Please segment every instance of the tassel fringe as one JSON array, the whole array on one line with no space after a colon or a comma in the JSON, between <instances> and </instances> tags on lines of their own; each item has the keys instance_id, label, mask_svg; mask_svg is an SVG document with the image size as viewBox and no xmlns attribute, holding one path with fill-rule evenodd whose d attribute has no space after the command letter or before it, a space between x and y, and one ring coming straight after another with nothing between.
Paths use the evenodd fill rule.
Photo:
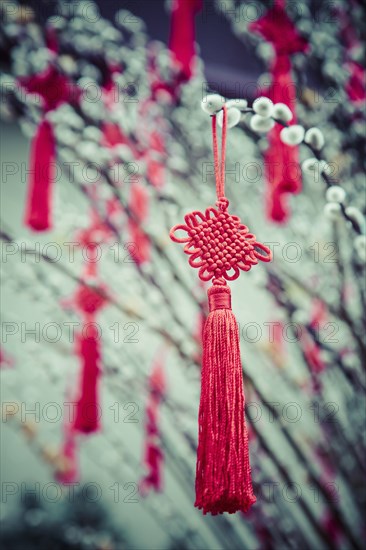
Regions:
<instances>
[{"instance_id":1,"label":"tassel fringe","mask_svg":"<svg viewBox=\"0 0 366 550\"><path fill-rule=\"evenodd\" d=\"M25 224L34 231L45 231L51 229L51 202L52 186L54 177L55 145L52 127L48 121L43 120L38 127L36 135L33 139L30 163L30 177L28 190L27 207L25 218Z\"/></svg>"},{"instance_id":2,"label":"tassel fringe","mask_svg":"<svg viewBox=\"0 0 366 550\"><path fill-rule=\"evenodd\" d=\"M203 336L203 362L201 380L202 384L199 414L199 437L196 472L196 507L214 515L226 512L233 513L240 511L247 512L256 499L253 493L249 460L248 435L244 415L244 397L238 326L230 305L230 290L228 286L214 284L208 291L210 303L210 312L205 324Z\"/></svg>"},{"instance_id":3,"label":"tassel fringe","mask_svg":"<svg viewBox=\"0 0 366 550\"><path fill-rule=\"evenodd\" d=\"M79 355L83 363L82 371L81 390L81 394L77 404L75 423L74 427L76 431L84 433L89 433L97 431L100 427L99 422L99 410L98 383L100 375L99 361L100 357L98 334L93 332L90 336L81 336L80 343Z\"/></svg>"}]
</instances>

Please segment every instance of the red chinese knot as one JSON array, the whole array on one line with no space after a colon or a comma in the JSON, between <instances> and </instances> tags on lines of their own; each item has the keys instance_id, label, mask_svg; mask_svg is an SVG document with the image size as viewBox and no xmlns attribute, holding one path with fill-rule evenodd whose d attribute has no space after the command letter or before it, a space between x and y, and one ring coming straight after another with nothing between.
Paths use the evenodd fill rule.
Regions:
<instances>
[{"instance_id":1,"label":"red chinese knot","mask_svg":"<svg viewBox=\"0 0 366 550\"><path fill-rule=\"evenodd\" d=\"M173 227L170 232L170 238L176 243L185 243L184 252L190 256L189 263L193 268L199 268L199 276L201 280L208 281L213 278L217 279L222 278L231 281L239 278L240 270L247 271L260 260L266 262L271 261L271 252L268 247L260 243L256 242L256 238L241 221L239 217L232 215L227 211L229 202L225 197L216 202L218 209L211 207L207 208L204 214L198 211L187 214L185 218L186 225L181 224ZM186 237L179 237L174 233L179 230L188 232Z\"/></svg>"}]
</instances>

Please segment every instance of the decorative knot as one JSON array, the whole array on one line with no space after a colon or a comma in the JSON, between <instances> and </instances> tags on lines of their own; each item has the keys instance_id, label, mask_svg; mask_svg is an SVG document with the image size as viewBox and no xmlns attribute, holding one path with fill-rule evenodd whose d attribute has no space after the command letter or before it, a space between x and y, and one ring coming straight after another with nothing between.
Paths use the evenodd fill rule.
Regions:
<instances>
[{"instance_id":1,"label":"decorative knot","mask_svg":"<svg viewBox=\"0 0 366 550\"><path fill-rule=\"evenodd\" d=\"M186 243L184 250L186 254L190 255L189 262L192 267L199 268L199 276L201 280L206 281L213 279L235 280L239 276L240 270L249 271L253 265L257 264L259 260L267 262L271 260L271 250L263 244L257 242L255 237L241 221L238 216L231 215L227 210L228 200L224 196L218 200L219 210L209 206L204 213L196 211L185 215L186 225L177 225L170 230L170 237L174 242ZM188 236L180 237L176 235L176 231L185 231Z\"/></svg>"},{"instance_id":2,"label":"decorative knot","mask_svg":"<svg viewBox=\"0 0 366 550\"><path fill-rule=\"evenodd\" d=\"M219 209L222 213L223 212L227 211L229 204L229 200L225 197L220 197L215 204Z\"/></svg>"},{"instance_id":3,"label":"decorative knot","mask_svg":"<svg viewBox=\"0 0 366 550\"><path fill-rule=\"evenodd\" d=\"M94 314L104 306L106 302L106 299L103 295L102 289L94 288L85 285L81 285L78 289L75 297L77 308L78 306L79 310L86 314Z\"/></svg>"}]
</instances>

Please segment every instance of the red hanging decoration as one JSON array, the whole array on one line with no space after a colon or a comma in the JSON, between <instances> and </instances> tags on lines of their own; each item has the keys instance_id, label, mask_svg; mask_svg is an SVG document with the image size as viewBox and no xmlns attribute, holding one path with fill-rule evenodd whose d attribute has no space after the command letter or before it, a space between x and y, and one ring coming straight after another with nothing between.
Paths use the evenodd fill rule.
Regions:
<instances>
[{"instance_id":1,"label":"red hanging decoration","mask_svg":"<svg viewBox=\"0 0 366 550\"><path fill-rule=\"evenodd\" d=\"M193 71L192 65L195 54L195 25L194 20L196 13L200 11L202 7L202 0L175 0L174 3L171 16L171 29L169 47L178 66L180 74L180 80L185 81L191 78Z\"/></svg>"},{"instance_id":2,"label":"red hanging decoration","mask_svg":"<svg viewBox=\"0 0 366 550\"><path fill-rule=\"evenodd\" d=\"M291 54L306 51L308 44L298 33L293 23L286 14L284 0L275 0L274 7L268 11L264 16L250 25L251 30L260 34L271 43L275 51L275 57L271 68L272 78L272 84L266 94L275 103L284 103L289 107L293 115L293 122L296 123L295 105L296 101L296 88L291 75ZM268 190L267 197L267 209L269 218L276 222L282 223L287 221L289 215L288 200L289 194L301 192L302 184L301 171L299 165L299 152L298 147L288 146L281 141L280 134L282 127L279 123L268 133L269 145L264 157Z\"/></svg>"},{"instance_id":3,"label":"red hanging decoration","mask_svg":"<svg viewBox=\"0 0 366 550\"><path fill-rule=\"evenodd\" d=\"M349 69L350 76L349 80L346 86L346 92L351 101L356 105L365 103L366 97L366 71L364 67L358 63L354 61L350 61L345 67Z\"/></svg>"},{"instance_id":4,"label":"red hanging decoration","mask_svg":"<svg viewBox=\"0 0 366 550\"><path fill-rule=\"evenodd\" d=\"M149 381L149 394L146 409L145 431L146 435L144 462L148 472L141 482L140 487L141 493L146 494L151 488L158 492L162 491L162 478L161 471L164 458L160 442L159 419L159 408L164 396L166 389L166 383L164 369L163 365L164 359L160 354L153 366Z\"/></svg>"},{"instance_id":5,"label":"red hanging decoration","mask_svg":"<svg viewBox=\"0 0 366 550\"><path fill-rule=\"evenodd\" d=\"M75 430L80 432L87 433L96 431L100 428L99 421L99 406L98 385L100 374L100 368L99 363L100 359L99 340L99 334L94 326L84 327L82 334L78 336L77 347L77 352L81 360L82 366L80 390L80 395L77 404L75 424Z\"/></svg>"},{"instance_id":6,"label":"red hanging decoration","mask_svg":"<svg viewBox=\"0 0 366 550\"><path fill-rule=\"evenodd\" d=\"M199 427L196 478L196 506L206 513L218 514L226 512L247 511L256 500L253 492L249 460L248 437L244 414L244 397L238 326L231 308L231 294L226 282L237 279L241 270L248 271L261 260L267 262L272 258L270 248L257 242L255 237L241 221L239 217L229 214L228 210L229 202L225 195L225 156L227 125L227 109L224 105L221 157L219 161L216 122L216 116L212 117L213 144L217 199L216 208L210 207L203 213L195 211L185 216L186 225L177 225L171 229L170 236L174 242L185 243L184 252L190 256L189 261L190 265L199 269L199 278L204 281L213 280L208 292L210 312L205 323L203 338L203 361L201 379L201 395L199 411ZM184 230L188 235L183 238L175 235L178 230Z\"/></svg>"},{"instance_id":7,"label":"red hanging decoration","mask_svg":"<svg viewBox=\"0 0 366 550\"><path fill-rule=\"evenodd\" d=\"M28 194L26 206L25 224L34 231L44 231L52 228L51 211L52 188L54 180L55 156L55 141L52 126L46 117L47 113L55 109L64 102L76 102L80 93L75 86L70 83L67 78L58 72L55 67L50 66L43 73L20 79L20 83L26 92L39 95L43 102L44 115L33 139L30 157L30 171L28 187Z\"/></svg>"},{"instance_id":8,"label":"red hanging decoration","mask_svg":"<svg viewBox=\"0 0 366 550\"><path fill-rule=\"evenodd\" d=\"M74 425L75 432L90 433L96 431L100 428L99 419L99 393L98 389L101 372L100 360L101 356L100 347L100 336L95 320L97 313L106 305L107 299L104 285L92 287L81 283L74 297L75 306L83 318L83 327L77 339L77 350L82 366L80 380L80 388L77 402L76 417ZM87 253L84 268L84 279L94 282L97 278L98 254L98 248L101 243L111 238L112 232L95 210L92 210L90 227L82 230L77 235L78 244L85 248ZM97 201L98 197L97 188L89 190L92 200Z\"/></svg>"},{"instance_id":9,"label":"red hanging decoration","mask_svg":"<svg viewBox=\"0 0 366 550\"><path fill-rule=\"evenodd\" d=\"M86 433L96 432L100 428L99 419L99 395L98 386L101 373L100 360L100 336L95 321L95 315L105 305L106 301L103 288L94 289L82 284L77 291L75 298L75 305L84 317L84 321L82 331L77 336L77 353L82 364L79 395L77 401L76 416L74 426L75 431ZM89 268L87 263L86 272Z\"/></svg>"},{"instance_id":10,"label":"red hanging decoration","mask_svg":"<svg viewBox=\"0 0 366 550\"><path fill-rule=\"evenodd\" d=\"M45 118L40 124L33 139L31 147L30 166L30 172L28 188L28 196L26 204L25 224L35 231L44 231L51 228L51 205L52 189L54 180L55 152L55 145L53 133L51 125Z\"/></svg>"}]
</instances>

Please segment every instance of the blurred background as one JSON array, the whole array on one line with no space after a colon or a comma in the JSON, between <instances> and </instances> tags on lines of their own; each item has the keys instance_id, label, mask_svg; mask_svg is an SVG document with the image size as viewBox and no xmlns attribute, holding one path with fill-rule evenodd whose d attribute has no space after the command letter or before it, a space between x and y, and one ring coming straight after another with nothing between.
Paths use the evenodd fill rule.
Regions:
<instances>
[{"instance_id":1,"label":"blurred background","mask_svg":"<svg viewBox=\"0 0 366 550\"><path fill-rule=\"evenodd\" d=\"M0 345L2 414L1 433L1 540L5 548L182 549L362 548L365 535L365 294L366 234L365 211L365 8L359 0L310 1L168 0L42 1L16 2L1 0L1 296L2 332ZM216 202L207 94L220 94L241 112L235 127L228 129L226 187L231 209L273 252L273 262L259 265L231 284L233 307L239 326L253 482L257 502L247 514L205 516L193 506L201 357L201 330L207 314L207 284L200 281L180 246L168 239L171 226L182 223L186 212L205 209ZM258 121L251 105L258 96L268 96L288 107L295 134L279 135L286 123Z\"/></svg>"}]
</instances>

